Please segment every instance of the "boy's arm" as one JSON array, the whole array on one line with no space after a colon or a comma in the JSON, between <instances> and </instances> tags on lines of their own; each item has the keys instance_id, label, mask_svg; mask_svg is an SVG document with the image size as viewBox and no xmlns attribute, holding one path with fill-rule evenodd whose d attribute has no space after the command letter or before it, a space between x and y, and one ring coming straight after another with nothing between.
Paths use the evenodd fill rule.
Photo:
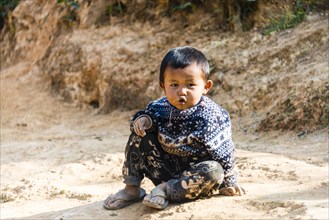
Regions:
<instances>
[{"instance_id":1,"label":"boy's arm","mask_svg":"<svg viewBox=\"0 0 329 220\"><path fill-rule=\"evenodd\" d=\"M205 145L213 159L220 163L223 168L224 172L224 179L219 188L219 193L225 195L233 195L237 194L242 195L245 191L238 185L237 178L237 171L235 165L235 158L234 153L235 151L232 139L231 128L231 123L229 115L226 110L222 109L222 111L218 117L217 115L217 123L213 123L207 122L205 128L207 128L203 134L199 139Z\"/></svg>"},{"instance_id":2,"label":"boy's arm","mask_svg":"<svg viewBox=\"0 0 329 220\"><path fill-rule=\"evenodd\" d=\"M146 135L146 130L150 129L151 128L153 123L152 124L152 119L147 115L142 115L140 116L134 120L133 125L134 132L138 135L138 136L143 137Z\"/></svg>"},{"instance_id":3,"label":"boy's arm","mask_svg":"<svg viewBox=\"0 0 329 220\"><path fill-rule=\"evenodd\" d=\"M145 136L146 132L146 130L151 131L157 130L156 129L155 125L156 123L154 117L152 117L152 113L150 111L146 110L144 110L137 112L130 120L130 130L136 134L142 137Z\"/></svg>"},{"instance_id":4,"label":"boy's arm","mask_svg":"<svg viewBox=\"0 0 329 220\"><path fill-rule=\"evenodd\" d=\"M242 196L241 195L245 194L245 190L241 187L239 185L237 181L237 171L235 167L235 159L233 153L229 159L224 160L225 162L223 162L219 161L219 162L222 166L224 169L224 173L225 173L224 179L222 183L219 187L218 192L220 195L231 196L238 195ZM227 162L225 161L229 161L232 160L232 163L225 163ZM232 164L232 166L227 166L228 164ZM225 170L224 166L225 167L227 168Z\"/></svg>"}]
</instances>

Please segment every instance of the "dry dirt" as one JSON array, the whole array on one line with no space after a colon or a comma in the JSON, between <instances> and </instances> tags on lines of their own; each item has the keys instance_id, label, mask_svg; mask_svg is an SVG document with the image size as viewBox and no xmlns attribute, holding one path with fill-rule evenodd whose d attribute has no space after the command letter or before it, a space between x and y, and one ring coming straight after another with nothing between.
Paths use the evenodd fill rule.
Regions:
<instances>
[{"instance_id":1,"label":"dry dirt","mask_svg":"<svg viewBox=\"0 0 329 220\"><path fill-rule=\"evenodd\" d=\"M204 29L193 24L180 32L172 27L169 20L164 20L157 29L149 23L96 28L80 28L53 41L47 36L57 33L50 25L46 31L38 23L36 32L42 30L39 40L33 37L33 24L26 23L30 28L17 33L16 46L11 54L2 59L10 60L16 57L17 61L7 62L1 69L1 192L0 219L225 219L329 219L329 187L328 104L328 48L328 19L314 14L296 28L264 37L256 30L237 35ZM138 106L146 102L145 93L148 99L161 94L156 87L157 67L163 54L177 43L188 43L203 49L214 67L212 78L216 85L210 96L231 112L233 127L233 137L237 151L237 165L239 169L239 182L247 191L247 195L231 197L218 196L183 204L171 204L166 210L157 211L138 203L118 211L107 211L102 208L102 202L106 197L122 188L121 168L124 157L123 151L129 134L128 122ZM128 108L113 108L111 114L101 114L108 103L108 76L114 63L116 72L124 71L126 82L116 74L110 83L117 82L119 86L112 91L118 98L111 103L118 107L124 100L136 107L132 110ZM134 84L127 89L124 85L134 79L145 84L133 91ZM92 89L86 89L83 76L96 83ZM58 90L50 92L50 85L57 86L55 81L64 82ZM54 23L59 20L55 12L41 18L47 17ZM145 179L142 186L148 191L152 189L152 184ZM101 107L97 110L89 103L96 98ZM52 11L51 1L46 1L44 10ZM206 17L201 23L209 28ZM95 73L99 74L99 79L92 79ZM79 63L70 63L72 57ZM0 43L9 48L14 45ZM35 55L29 57L27 51Z\"/></svg>"},{"instance_id":2,"label":"dry dirt","mask_svg":"<svg viewBox=\"0 0 329 220\"><path fill-rule=\"evenodd\" d=\"M29 72L30 63L20 63L1 71L1 219L15 218L22 219L166 219L328 219L328 134L326 129L303 135L295 132L245 133L235 128L234 139L237 148L238 166L240 170L240 182L247 192L244 196L231 197L215 196L211 198L183 204L171 204L165 211L156 211L139 203L118 211L107 211L102 208L102 202L109 194L114 193L122 187L121 170L125 143L129 134L128 121L133 112L114 112L108 115L99 115L95 109L78 109L51 96L37 78ZM152 184L146 180L142 185L148 190L152 190Z\"/></svg>"}]
</instances>

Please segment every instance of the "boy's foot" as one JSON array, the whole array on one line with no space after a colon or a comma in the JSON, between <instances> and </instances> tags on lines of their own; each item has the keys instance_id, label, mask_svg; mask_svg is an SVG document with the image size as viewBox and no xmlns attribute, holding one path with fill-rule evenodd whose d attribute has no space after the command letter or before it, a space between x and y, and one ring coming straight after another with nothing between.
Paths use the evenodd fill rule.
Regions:
<instances>
[{"instance_id":1,"label":"boy's foot","mask_svg":"<svg viewBox=\"0 0 329 220\"><path fill-rule=\"evenodd\" d=\"M143 203L144 205L158 209L164 209L168 206L168 202L166 194L160 187L157 187L152 190L151 190L150 194L146 195L143 201Z\"/></svg>"},{"instance_id":2,"label":"boy's foot","mask_svg":"<svg viewBox=\"0 0 329 220\"><path fill-rule=\"evenodd\" d=\"M123 189L114 194L109 196L104 202L103 206L105 209L112 210L120 209L125 207L129 205L137 202L143 199L146 194L145 190L141 188L137 194L133 195L128 193Z\"/></svg>"}]
</instances>

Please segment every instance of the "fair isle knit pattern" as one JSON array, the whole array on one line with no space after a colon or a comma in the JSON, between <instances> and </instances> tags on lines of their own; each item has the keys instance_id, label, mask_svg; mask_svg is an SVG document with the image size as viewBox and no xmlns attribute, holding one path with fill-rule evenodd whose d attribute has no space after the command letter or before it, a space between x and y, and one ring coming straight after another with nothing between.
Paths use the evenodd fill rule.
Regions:
<instances>
[{"instance_id":1,"label":"fair isle knit pattern","mask_svg":"<svg viewBox=\"0 0 329 220\"><path fill-rule=\"evenodd\" d=\"M149 115L153 121L152 130L157 130L159 141L162 147L167 153L176 155L182 157L186 157L193 158L193 160L212 159L219 162L223 168L226 177L222 186L234 186L236 183L236 175L233 170L235 161L234 156L234 148L231 136L231 124L229 115L226 110L221 107L206 96L202 96L200 102L196 105L190 108L183 110L178 110L170 104L166 97L164 97L152 102L147 106L147 110L139 112L135 117L144 114Z\"/></svg>"},{"instance_id":2,"label":"fair isle knit pattern","mask_svg":"<svg viewBox=\"0 0 329 220\"><path fill-rule=\"evenodd\" d=\"M165 97L150 103L147 108L150 112L152 118L156 119L155 123L157 124L159 140L166 152L182 156L205 156L210 154L213 155L214 159L220 159L232 153L233 149L233 144L231 140L231 125L228 113L222 108L207 97L203 96L198 104L191 108L183 110L179 110L172 106Z\"/></svg>"}]
</instances>

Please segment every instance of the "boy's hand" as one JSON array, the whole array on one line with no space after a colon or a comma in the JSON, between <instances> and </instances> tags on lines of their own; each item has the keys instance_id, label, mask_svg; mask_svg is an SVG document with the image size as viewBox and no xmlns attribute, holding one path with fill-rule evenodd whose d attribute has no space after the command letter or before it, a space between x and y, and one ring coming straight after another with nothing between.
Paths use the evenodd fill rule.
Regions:
<instances>
[{"instance_id":1,"label":"boy's hand","mask_svg":"<svg viewBox=\"0 0 329 220\"><path fill-rule=\"evenodd\" d=\"M238 186L232 187L224 187L220 189L219 188L219 193L220 195L231 196L237 195L241 196L246 193L244 189L241 187L237 185Z\"/></svg>"},{"instance_id":2,"label":"boy's hand","mask_svg":"<svg viewBox=\"0 0 329 220\"><path fill-rule=\"evenodd\" d=\"M133 123L134 132L139 136L144 137L146 134L146 130L152 127L152 122L149 116L143 115L139 117L133 122Z\"/></svg>"}]
</instances>

